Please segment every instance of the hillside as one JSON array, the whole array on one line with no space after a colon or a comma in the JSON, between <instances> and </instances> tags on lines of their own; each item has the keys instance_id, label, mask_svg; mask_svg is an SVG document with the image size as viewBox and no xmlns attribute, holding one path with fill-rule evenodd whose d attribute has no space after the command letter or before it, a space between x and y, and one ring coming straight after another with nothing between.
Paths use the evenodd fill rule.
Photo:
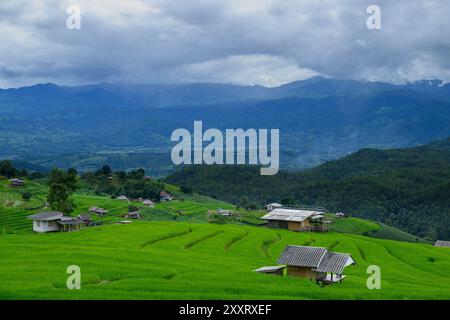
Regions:
<instances>
[{"instance_id":1,"label":"hillside","mask_svg":"<svg viewBox=\"0 0 450 320\"><path fill-rule=\"evenodd\" d=\"M194 193L183 193L175 186L167 184L163 187L175 196L175 201L156 204L156 208L145 208L139 203L122 201L98 195L87 189L77 190L72 197L76 206L72 216L85 212L91 206L101 206L111 211L105 218L95 218L98 226L68 233L33 234L27 215L40 211L47 192L46 179L27 180L24 188L10 188L4 178L0 184L0 299L446 299L450 298L450 257L446 248L437 248L430 245L378 239L372 237L388 238L415 242L415 238L394 228L358 218L334 219L329 233L299 233L256 226L264 212L239 209L240 217L225 224L209 224L206 211L218 208L237 210L233 205ZM273 265L285 246L294 244L325 247L335 251L351 253L359 264L346 268L345 273L348 277L342 284L321 288L304 278L277 277L255 273L251 271L265 265ZM70 265L79 265L82 273L82 290L66 290L66 268ZM366 267L375 264L382 269L382 290L368 290L366 286ZM130 205L139 207L144 220L135 220L130 225L116 224ZM29 201L21 200L21 194L26 191L34 194Z\"/></svg>"},{"instance_id":2,"label":"hillside","mask_svg":"<svg viewBox=\"0 0 450 320\"><path fill-rule=\"evenodd\" d=\"M139 209L144 221L169 221L203 223L210 222L206 212L220 208L231 210L239 215L235 217L224 221L225 223L253 225L258 226L264 222L260 219L266 212L262 210L255 210L249 211L231 204L194 193L182 193L179 188L168 184L163 188L175 196L175 201L156 203L154 208L148 208L138 202L127 202L116 200L104 195L100 196L91 190L84 188L76 192L72 197L75 206L74 211L69 215L74 216L88 212L89 207L96 206L109 210L109 214L104 217L92 216L96 224L103 225L112 224L122 220L121 215L129 211L129 206ZM26 180L26 186L18 189L10 188L7 180L0 180L0 234L19 234L32 232L32 222L25 217L32 214L50 209L44 205L48 190L46 178L35 180ZM395 228L379 224L375 222L356 218L336 219L332 214L326 218L334 222L329 230L342 233L362 235L373 237L410 242L424 241ZM22 200L22 194L27 192L33 195L29 201Z\"/></svg>"},{"instance_id":3,"label":"hillside","mask_svg":"<svg viewBox=\"0 0 450 320\"><path fill-rule=\"evenodd\" d=\"M248 226L200 224L176 222L136 222L130 225L116 225L96 227L79 232L47 234L0 235L0 299L266 299L450 299L450 256L447 248L437 248L427 245L374 239L361 236L332 233L323 234L301 233ZM271 276L252 272L256 268L267 265L273 265L285 246L294 244L305 244L331 248L335 251L351 253L358 265L346 268L345 273L348 277L342 284L321 288L309 280L301 278ZM82 290L67 290L66 285L67 276L66 269L69 265L79 265L82 273ZM367 267L374 264L380 266L382 273L382 290L367 290Z\"/></svg>"},{"instance_id":4,"label":"hillside","mask_svg":"<svg viewBox=\"0 0 450 320\"><path fill-rule=\"evenodd\" d=\"M234 205L197 194L184 194L177 187L165 184L165 189L175 196L175 201L156 203L155 208L149 208L138 202L121 201L107 196L97 196L93 191L86 189L79 190L72 196L75 206L74 211L68 215L75 217L82 213L86 213L90 207L95 206L110 210L109 215L102 217L91 216L97 224L111 224L123 220L122 215L129 211L129 206L135 207L140 210L144 220L149 221L178 221L208 223L207 210L215 210L219 208L232 210L239 213L239 217L230 221L234 223L257 224L262 222L258 219L263 215L262 211L249 212L243 209L236 210ZM26 181L26 186L19 189L9 187L8 179L0 180L0 234L23 233L32 233L32 222L25 218L29 215L50 209L44 205L47 196L48 188L43 181ZM28 201L22 200L21 194L28 191L34 196Z\"/></svg>"},{"instance_id":5,"label":"hillside","mask_svg":"<svg viewBox=\"0 0 450 320\"><path fill-rule=\"evenodd\" d=\"M402 149L385 150L365 149L338 160L329 162L307 171L294 173L281 172L275 176L260 176L258 168L250 166L188 166L168 177L168 182L180 185L186 185L203 194L237 204L253 202L260 206L272 202L292 203L323 206L332 211L344 211L354 216L367 218L400 228L410 233L433 240L437 238L450 239L450 182L450 152L445 146L450 145L450 139L426 146Z\"/></svg>"}]
</instances>

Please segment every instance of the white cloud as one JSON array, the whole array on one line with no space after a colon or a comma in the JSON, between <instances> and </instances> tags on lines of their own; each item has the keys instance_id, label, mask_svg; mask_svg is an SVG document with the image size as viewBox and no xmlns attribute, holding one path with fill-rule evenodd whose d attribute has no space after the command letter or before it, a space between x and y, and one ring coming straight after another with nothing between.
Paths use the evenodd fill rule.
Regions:
<instances>
[{"instance_id":1,"label":"white cloud","mask_svg":"<svg viewBox=\"0 0 450 320\"><path fill-rule=\"evenodd\" d=\"M175 68L170 74L174 80L178 80L184 82L207 82L228 83L246 85L262 85L270 87L276 86L297 80L307 79L312 77L318 75L315 71L298 67L295 61L291 59L266 55L237 55L226 58L185 65Z\"/></svg>"}]
</instances>

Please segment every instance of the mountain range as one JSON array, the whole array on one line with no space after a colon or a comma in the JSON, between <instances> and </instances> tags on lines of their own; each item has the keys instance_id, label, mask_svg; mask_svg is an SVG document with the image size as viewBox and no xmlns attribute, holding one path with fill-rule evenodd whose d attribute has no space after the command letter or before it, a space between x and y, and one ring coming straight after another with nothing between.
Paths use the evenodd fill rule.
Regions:
<instances>
[{"instance_id":1,"label":"mountain range","mask_svg":"<svg viewBox=\"0 0 450 320\"><path fill-rule=\"evenodd\" d=\"M163 175L172 170L169 153L174 143L170 142L170 133L177 128L192 129L194 120L202 120L205 128L231 129L240 128L280 128L281 166L286 169L305 169L349 154L363 148L392 148L416 146L450 136L450 84L445 84L438 80L427 80L400 85L386 83L335 79L316 77L311 79L295 82L272 88L221 84L104 84L68 87L51 84L40 84L28 87L0 90L0 157L24 160L47 167L56 166L68 167L74 166L81 170L89 170L103 163L116 163L116 169L143 167L155 175Z\"/></svg>"}]
</instances>

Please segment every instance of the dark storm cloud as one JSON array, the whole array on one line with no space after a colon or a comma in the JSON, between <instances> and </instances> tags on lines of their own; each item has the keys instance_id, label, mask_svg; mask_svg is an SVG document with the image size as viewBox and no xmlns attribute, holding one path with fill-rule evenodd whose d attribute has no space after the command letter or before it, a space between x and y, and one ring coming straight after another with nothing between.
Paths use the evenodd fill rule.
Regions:
<instances>
[{"instance_id":1,"label":"dark storm cloud","mask_svg":"<svg viewBox=\"0 0 450 320\"><path fill-rule=\"evenodd\" d=\"M69 1L47 0L2 0L0 4L0 86L17 86L41 82L54 82L64 84L75 84L99 82L227 82L249 84L275 85L320 74L333 77L401 82L427 78L439 78L450 82L450 41L448 36L450 29L450 3L446 1L376 1L381 8L382 30L368 30L366 9L374 1L356 0L339 1L335 0L314 1L308 0L195 0L187 1L165 0L73 0ZM82 13L82 30L68 30L66 26L66 9L69 4L80 5Z\"/></svg>"}]
</instances>

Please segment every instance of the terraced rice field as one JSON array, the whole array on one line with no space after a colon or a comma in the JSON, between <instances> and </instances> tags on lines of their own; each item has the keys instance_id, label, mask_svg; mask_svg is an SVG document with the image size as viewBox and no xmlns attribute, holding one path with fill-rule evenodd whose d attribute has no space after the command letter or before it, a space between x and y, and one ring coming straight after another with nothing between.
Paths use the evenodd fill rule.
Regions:
<instances>
[{"instance_id":1,"label":"terraced rice field","mask_svg":"<svg viewBox=\"0 0 450 320\"><path fill-rule=\"evenodd\" d=\"M238 225L220 225L174 222L146 222L142 221L127 225L112 225L96 227L73 233L35 234L12 234L0 236L0 299L333 299L450 299L450 250L427 245L376 239L355 235L336 233L319 234L315 233L301 233ZM258 274L251 271L265 265L274 265L284 246L290 244L297 244L327 247L339 252L351 253L359 265L346 268L345 273L348 277L343 283L322 288L307 279ZM77 265L82 269L82 290L67 290L66 285L68 265ZM382 276L382 290L369 290L366 285L368 265L380 265Z\"/></svg>"},{"instance_id":2,"label":"terraced rice field","mask_svg":"<svg viewBox=\"0 0 450 320\"><path fill-rule=\"evenodd\" d=\"M103 196L97 196L88 191L84 193L78 192L72 195L75 206L74 210L71 215L76 216L82 213L86 213L91 206L101 207L109 210L109 214L105 217L99 218L93 217L103 223L110 223L119 220L124 220L120 216L129 211L129 206L137 207L141 212L146 220L157 221L164 220L162 221L170 220L196 222L208 222L207 212L219 208L235 210L235 206L224 202L196 194L191 194L187 195L183 194L174 186L166 185L172 194L176 194L176 200L169 202L157 203L155 209L150 209L138 202L134 202L122 201ZM15 233L30 233L32 230L32 222L25 217L41 211L52 210L47 207L42 208L47 196L47 187L42 184L31 181L26 181L26 187L14 189L10 188L7 180L0 180L0 234ZM263 215L263 212L248 212L241 209L241 222L261 223L259 217ZM29 192L33 194L33 198L29 201L24 201L21 196L23 192Z\"/></svg>"}]
</instances>

